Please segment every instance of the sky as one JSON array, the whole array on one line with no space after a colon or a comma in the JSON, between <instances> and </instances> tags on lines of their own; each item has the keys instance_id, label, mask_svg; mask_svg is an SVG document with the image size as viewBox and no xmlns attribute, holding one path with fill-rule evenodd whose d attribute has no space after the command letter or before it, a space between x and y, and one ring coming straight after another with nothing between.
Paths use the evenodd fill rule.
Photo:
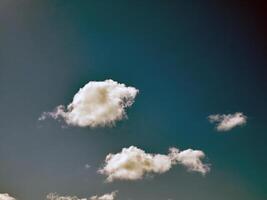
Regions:
<instances>
[{"instance_id":1,"label":"sky","mask_svg":"<svg viewBox=\"0 0 267 200\"><path fill-rule=\"evenodd\" d=\"M49 193L56 193L62 196L76 196L81 199L108 194L116 190L116 199L121 200L261 200L267 199L266 144L267 81L266 58L266 23L263 9L265 5L257 1L212 1L176 0L156 1L98 0L79 1L1 0L0 5L0 106L1 110L0 123L0 193L6 193L18 200L34 200L45 199ZM131 176L120 174L121 165L114 173L110 168L116 160L115 156L120 159L125 157L137 165L139 171ZM100 116L101 120L88 122L80 112L84 108L95 117L95 109L111 109L116 114ZM102 84L106 84L108 94L113 94L111 104L99 104L98 87ZM91 109L73 101L77 94L78 99L84 97L95 103ZM149 169L134 160L131 153L135 153L152 163ZM65 107L57 116L55 108L60 105ZM189 162L188 155L192 156L190 161L201 158L200 163ZM232 119L230 125L224 118ZM173 146L178 151L170 151ZM193 150L194 154L189 154L189 149ZM115 81L106 83L106 79ZM71 109L66 108L71 103ZM113 84L111 90L109 84Z\"/></svg>"}]
</instances>

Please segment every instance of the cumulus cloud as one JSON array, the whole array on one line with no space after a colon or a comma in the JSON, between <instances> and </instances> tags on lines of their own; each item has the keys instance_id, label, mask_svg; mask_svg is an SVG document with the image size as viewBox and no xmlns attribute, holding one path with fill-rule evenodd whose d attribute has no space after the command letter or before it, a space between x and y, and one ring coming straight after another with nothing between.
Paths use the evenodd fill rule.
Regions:
<instances>
[{"instance_id":1,"label":"cumulus cloud","mask_svg":"<svg viewBox=\"0 0 267 200\"><path fill-rule=\"evenodd\" d=\"M216 129L219 131L228 131L232 129L237 126L241 126L247 123L247 118L244 114L240 112L237 112L233 114L217 114L208 116L209 121L212 123L216 123Z\"/></svg>"},{"instance_id":2,"label":"cumulus cloud","mask_svg":"<svg viewBox=\"0 0 267 200\"><path fill-rule=\"evenodd\" d=\"M187 169L189 171L194 171L202 173L203 175L210 171L210 169L209 164L203 164L201 160L205 158L205 155L203 151L197 150L188 149L180 152L175 148L170 148L170 152L169 156L173 162L174 163L178 162L180 164L184 165Z\"/></svg>"},{"instance_id":3,"label":"cumulus cloud","mask_svg":"<svg viewBox=\"0 0 267 200\"><path fill-rule=\"evenodd\" d=\"M8 195L10 194L5 193L4 194L0 194L0 200L16 200L16 199L10 196Z\"/></svg>"},{"instance_id":4,"label":"cumulus cloud","mask_svg":"<svg viewBox=\"0 0 267 200\"><path fill-rule=\"evenodd\" d=\"M79 198L76 196L61 196L55 193L51 193L47 195L47 200L115 200L117 193L117 191L113 191L115 192L108 193L101 196L97 196L97 195L91 197L87 199L88 198Z\"/></svg>"},{"instance_id":5,"label":"cumulus cloud","mask_svg":"<svg viewBox=\"0 0 267 200\"><path fill-rule=\"evenodd\" d=\"M43 120L49 117L56 119L63 119L67 124L76 126L85 127L93 127L100 126L113 125L117 121L127 117L126 112L126 108L131 106L134 102L134 100L138 92L136 88L132 87L128 87L124 84L122 84L112 80L107 80L103 81L91 81L78 91L75 95L72 102L66 107L62 105L57 106L53 112L44 112L38 120Z\"/></svg>"},{"instance_id":6,"label":"cumulus cloud","mask_svg":"<svg viewBox=\"0 0 267 200\"><path fill-rule=\"evenodd\" d=\"M176 148L169 148L169 154L165 155L161 154L153 154L147 153L141 149L134 146L130 146L129 148L123 148L121 152L116 154L110 154L106 156L105 163L103 168L99 169L99 173L107 176L107 181L111 182L117 179L120 180L136 180L144 178L145 175L153 173L156 174L161 174L170 170L173 165L180 164L186 167L190 171L194 171L202 173L203 175L207 173L210 169L208 164L203 164L201 160L206 156L202 151L189 149L184 151L180 151Z\"/></svg>"}]
</instances>

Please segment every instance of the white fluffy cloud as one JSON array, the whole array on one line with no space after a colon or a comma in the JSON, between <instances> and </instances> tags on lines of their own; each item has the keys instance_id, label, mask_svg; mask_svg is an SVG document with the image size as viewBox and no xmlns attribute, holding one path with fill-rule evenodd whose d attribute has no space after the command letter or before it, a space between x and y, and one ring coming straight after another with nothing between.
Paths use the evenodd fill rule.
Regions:
<instances>
[{"instance_id":1,"label":"white fluffy cloud","mask_svg":"<svg viewBox=\"0 0 267 200\"><path fill-rule=\"evenodd\" d=\"M61 196L57 194L53 193L48 194L47 196L47 200L115 200L117 193L117 191L113 191L115 192L108 193L101 196L93 196L87 199L88 198L81 198L81 199L76 196Z\"/></svg>"},{"instance_id":2,"label":"white fluffy cloud","mask_svg":"<svg viewBox=\"0 0 267 200\"><path fill-rule=\"evenodd\" d=\"M16 200L16 199L10 196L8 195L10 194L5 193L4 194L0 194L0 200Z\"/></svg>"},{"instance_id":3,"label":"white fluffy cloud","mask_svg":"<svg viewBox=\"0 0 267 200\"><path fill-rule=\"evenodd\" d=\"M43 120L48 117L51 117L55 119L63 119L67 124L76 126L85 127L87 126L92 127L109 125L113 125L117 121L122 119L127 116L125 109L133 104L138 91L135 87L128 87L115 81L111 80L106 80L104 81L91 81L78 91L75 95L72 102L66 107L60 104L53 112L46 112L42 114L39 120Z\"/></svg>"},{"instance_id":4,"label":"white fluffy cloud","mask_svg":"<svg viewBox=\"0 0 267 200\"><path fill-rule=\"evenodd\" d=\"M201 159L205 159L205 155L203 151L197 150L188 149L180 152L175 148L170 148L170 153L169 155L171 159L172 159L174 163L177 162L185 166L188 170L189 171L194 171L202 173L203 175L210 171L210 169L209 164L203 164Z\"/></svg>"},{"instance_id":5,"label":"white fluffy cloud","mask_svg":"<svg viewBox=\"0 0 267 200\"><path fill-rule=\"evenodd\" d=\"M221 114L210 115L208 118L211 123L216 123L216 129L219 131L228 131L237 126L240 126L246 124L247 120L247 118L243 113L239 112L232 114L225 114L219 115Z\"/></svg>"},{"instance_id":6,"label":"white fluffy cloud","mask_svg":"<svg viewBox=\"0 0 267 200\"><path fill-rule=\"evenodd\" d=\"M117 196L117 191L114 191L114 192L106 194L105 194L102 196L93 196L89 199L92 200L115 200L116 194Z\"/></svg>"},{"instance_id":7,"label":"white fluffy cloud","mask_svg":"<svg viewBox=\"0 0 267 200\"><path fill-rule=\"evenodd\" d=\"M117 179L120 180L135 180L142 179L146 174L155 173L160 174L166 172L171 169L172 165L180 164L186 167L190 171L194 171L206 174L210 169L208 164L203 164L201 160L205 155L202 151L189 149L184 151L180 151L176 148L169 148L169 155L157 154L151 154L144 151L134 146L130 146L129 148L123 148L121 152L116 154L110 154L106 156L105 164L104 167L99 170L99 173L103 174L107 176L107 181L111 182Z\"/></svg>"}]
</instances>

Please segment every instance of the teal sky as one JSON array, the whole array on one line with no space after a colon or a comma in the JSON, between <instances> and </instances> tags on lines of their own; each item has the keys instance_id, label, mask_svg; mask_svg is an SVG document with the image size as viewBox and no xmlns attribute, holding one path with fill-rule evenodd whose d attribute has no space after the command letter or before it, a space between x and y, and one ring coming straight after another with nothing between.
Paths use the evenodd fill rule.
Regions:
<instances>
[{"instance_id":1,"label":"teal sky","mask_svg":"<svg viewBox=\"0 0 267 200\"><path fill-rule=\"evenodd\" d=\"M267 200L266 115L267 110L266 79L266 41L262 38L251 14L231 5L206 0L202 1L136 1L116 0L112 1L98 0L78 1L2 0L0 4L0 106L1 110L0 123L0 193L8 193L20 200L35 200L44 199L49 192L56 192L63 195L76 195L80 197L87 197L119 190L118 200ZM140 92L133 106L127 110L128 119L118 122L115 127L97 128L62 127L62 123L50 119L40 122L38 118L42 112L51 110L60 104L66 105L71 102L75 93L89 81L100 81L110 79L138 88ZM197 173L188 173L182 166L176 166L166 173L138 181L116 181L112 183L104 183L105 177L96 173L108 153L116 153L132 144L151 153L167 153L169 147L174 146L181 149L193 148L204 151L211 166L211 172L204 177ZM207 119L209 114L242 112L248 116L247 124L225 133L217 132ZM89 169L84 168L86 164L91 165Z\"/></svg>"}]
</instances>

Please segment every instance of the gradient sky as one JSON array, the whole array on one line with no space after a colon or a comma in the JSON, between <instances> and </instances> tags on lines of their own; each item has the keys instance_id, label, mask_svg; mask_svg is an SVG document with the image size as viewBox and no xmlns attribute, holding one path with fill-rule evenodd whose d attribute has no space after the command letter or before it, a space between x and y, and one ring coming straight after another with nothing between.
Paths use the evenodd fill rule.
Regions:
<instances>
[{"instance_id":1,"label":"gradient sky","mask_svg":"<svg viewBox=\"0 0 267 200\"><path fill-rule=\"evenodd\" d=\"M254 10L246 4L213 2L208 0L200 1L162 1L91 0L85 1L17 0L0 0L0 106L1 110L0 123L0 193L7 193L21 200L34 200L45 199L46 193L55 192L64 195L74 195L85 197L119 190L118 200L263 200L267 199L267 164L266 127L267 99L266 41ZM42 112L52 110L56 105L70 103L75 93L89 81L102 81L110 78L141 90L133 106L128 111L128 119L118 122L114 128L86 128L72 127L62 128L62 124L50 119L40 122L38 118ZM204 150L212 171L204 177L197 173L188 173L183 167L177 166L166 173L151 178L133 182L127 181L116 181L112 183L104 183L105 177L96 173L108 153L116 153L132 144L150 153L166 153L169 147L173 146L183 149L190 148ZM233 113L242 112L248 116L248 124L225 133L216 132L213 124L208 123L207 116L216 113ZM89 169L84 168L86 164L91 165Z\"/></svg>"}]
</instances>

